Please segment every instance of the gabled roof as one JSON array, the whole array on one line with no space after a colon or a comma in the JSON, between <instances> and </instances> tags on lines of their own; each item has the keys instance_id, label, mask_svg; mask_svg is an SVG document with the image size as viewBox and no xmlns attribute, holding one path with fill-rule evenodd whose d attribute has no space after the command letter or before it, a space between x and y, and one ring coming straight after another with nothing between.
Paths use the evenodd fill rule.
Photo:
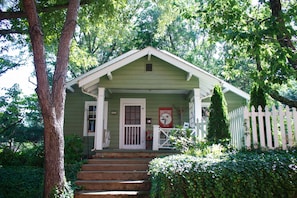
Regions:
<instances>
[{"instance_id":1,"label":"gabled roof","mask_svg":"<svg viewBox=\"0 0 297 198\"><path fill-rule=\"evenodd\" d=\"M78 86L85 89L91 87L95 85L99 82L100 77L107 75L110 78L112 78L112 72L124 66L145 56L149 57L154 56L188 73L188 78L191 78L191 76L195 76L199 78L200 92L202 98L210 96L213 89L214 85L221 84L225 90L234 92L236 94L248 100L250 95L222 80L194 65L166 51L156 49L152 47L148 47L141 50L132 50L92 70L70 81L66 85L66 87L71 90L73 85L78 84Z\"/></svg>"}]
</instances>

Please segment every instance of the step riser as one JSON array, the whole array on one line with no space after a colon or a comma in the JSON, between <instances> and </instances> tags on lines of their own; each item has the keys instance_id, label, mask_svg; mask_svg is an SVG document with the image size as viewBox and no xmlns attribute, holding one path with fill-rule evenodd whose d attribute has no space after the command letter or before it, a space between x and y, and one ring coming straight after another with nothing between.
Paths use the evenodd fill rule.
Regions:
<instances>
[{"instance_id":1,"label":"step riser","mask_svg":"<svg viewBox=\"0 0 297 198\"><path fill-rule=\"evenodd\" d=\"M81 170L86 171L132 171L136 170L140 171L144 171L148 170L148 165L146 164L87 164L82 166Z\"/></svg>"},{"instance_id":2,"label":"step riser","mask_svg":"<svg viewBox=\"0 0 297 198\"><path fill-rule=\"evenodd\" d=\"M149 177L146 172L142 173L143 172L136 172L132 171L128 173L124 172L92 172L89 171L83 172L82 171L78 173L78 177L76 177L80 180L144 180L149 178Z\"/></svg>"},{"instance_id":3,"label":"step riser","mask_svg":"<svg viewBox=\"0 0 297 198\"><path fill-rule=\"evenodd\" d=\"M148 198L150 197L149 194L132 195L112 195L108 194L100 195L93 195L81 194L77 194L76 193L75 198L129 198L133 197L138 198Z\"/></svg>"},{"instance_id":4,"label":"step riser","mask_svg":"<svg viewBox=\"0 0 297 198\"><path fill-rule=\"evenodd\" d=\"M77 185L82 187L85 190L99 190L97 189L103 190L107 190L111 191L116 190L132 190L145 191L149 191L151 186L149 182L139 183L134 184L120 183L99 183L99 184L80 182L76 182Z\"/></svg>"},{"instance_id":5,"label":"step riser","mask_svg":"<svg viewBox=\"0 0 297 198\"><path fill-rule=\"evenodd\" d=\"M128 158L153 158L162 156L166 156L172 154L172 153L176 153L175 151L172 151L168 152L133 152L97 152L94 156L93 154L93 158Z\"/></svg>"},{"instance_id":6,"label":"step riser","mask_svg":"<svg viewBox=\"0 0 297 198\"><path fill-rule=\"evenodd\" d=\"M88 162L88 164L147 164L153 159L130 159L132 160L126 159L89 159Z\"/></svg>"}]
</instances>

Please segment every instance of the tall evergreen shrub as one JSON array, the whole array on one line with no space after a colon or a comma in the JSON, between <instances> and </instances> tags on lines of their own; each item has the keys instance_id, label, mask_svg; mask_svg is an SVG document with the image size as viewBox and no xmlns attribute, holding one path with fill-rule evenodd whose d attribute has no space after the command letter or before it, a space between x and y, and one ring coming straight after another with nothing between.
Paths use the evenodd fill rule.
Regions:
<instances>
[{"instance_id":1,"label":"tall evergreen shrub","mask_svg":"<svg viewBox=\"0 0 297 198\"><path fill-rule=\"evenodd\" d=\"M208 127L207 125L208 131L208 133L207 137L208 141L209 141L213 143L219 143L226 140L230 139L229 124L228 113L227 108L227 104L221 88L218 84L214 88L212 97L211 98L211 103L209 111L210 111L209 118Z\"/></svg>"},{"instance_id":2,"label":"tall evergreen shrub","mask_svg":"<svg viewBox=\"0 0 297 198\"><path fill-rule=\"evenodd\" d=\"M250 109L253 105L255 108L257 112L258 110L258 106L261 106L263 110L264 109L267 103L266 100L266 96L264 91L257 83L253 83L253 84L250 94L250 98L251 96L249 105Z\"/></svg>"}]
</instances>

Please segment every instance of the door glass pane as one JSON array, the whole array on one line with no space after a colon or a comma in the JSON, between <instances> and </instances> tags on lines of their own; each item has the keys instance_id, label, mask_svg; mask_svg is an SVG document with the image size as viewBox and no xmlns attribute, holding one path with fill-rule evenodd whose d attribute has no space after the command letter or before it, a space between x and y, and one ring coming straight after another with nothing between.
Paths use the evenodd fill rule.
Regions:
<instances>
[{"instance_id":1,"label":"door glass pane","mask_svg":"<svg viewBox=\"0 0 297 198\"><path fill-rule=\"evenodd\" d=\"M140 124L140 106L125 106L125 124L135 125Z\"/></svg>"}]
</instances>

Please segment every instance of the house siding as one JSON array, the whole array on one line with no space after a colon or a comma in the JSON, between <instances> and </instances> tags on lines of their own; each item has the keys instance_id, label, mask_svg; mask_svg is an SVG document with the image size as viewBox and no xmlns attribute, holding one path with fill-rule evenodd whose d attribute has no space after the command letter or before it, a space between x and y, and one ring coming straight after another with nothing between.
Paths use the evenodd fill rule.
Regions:
<instances>
[{"instance_id":1,"label":"house siding","mask_svg":"<svg viewBox=\"0 0 297 198\"><path fill-rule=\"evenodd\" d=\"M146 124L146 131L153 131L153 125L159 125L158 119L159 115L159 110L158 112L159 107L173 107L173 125L182 125L186 120L188 123L188 101L185 95L181 94L112 94L112 97L107 99L109 107L109 111L108 128L111 134L111 139L110 148L119 148L119 133L120 127L119 129L120 117L120 98L146 98L146 118L152 118L152 124ZM183 110L181 118L178 111ZM112 116L111 112L116 112L116 114Z\"/></svg>"},{"instance_id":2,"label":"house siding","mask_svg":"<svg viewBox=\"0 0 297 198\"><path fill-rule=\"evenodd\" d=\"M115 88L122 89L120 88L131 89L175 89L190 90L199 87L199 79L193 76L189 81L186 81L187 73L182 70L167 63L155 57L151 57L150 61L147 60L147 56L142 58L127 65L111 73L113 78L114 79L110 80L105 76L100 78L100 86L107 88ZM152 71L146 71L146 64L148 63L152 64Z\"/></svg>"},{"instance_id":3,"label":"house siding","mask_svg":"<svg viewBox=\"0 0 297 198\"><path fill-rule=\"evenodd\" d=\"M113 93L115 94L106 95L105 101L108 101L108 129L110 132L111 137L110 148L119 149L119 134L120 112L120 98L142 98L146 99L146 118L152 118L152 124L146 124L146 131L153 131L153 125L157 125L160 123L158 121L159 113L158 111L159 107L173 107L173 123L175 126L179 125L183 125L183 122L188 122L188 111L188 100L186 95L182 94L127 94ZM67 96L65 106L64 133L66 135L77 135L83 138L85 151L84 153L90 155L90 151L93 147L94 143L94 137L83 137L84 117L84 111L85 101L94 101L95 99L82 93L79 87L74 87L75 91L73 92L67 92ZM115 114L111 112L116 112Z\"/></svg>"}]
</instances>

